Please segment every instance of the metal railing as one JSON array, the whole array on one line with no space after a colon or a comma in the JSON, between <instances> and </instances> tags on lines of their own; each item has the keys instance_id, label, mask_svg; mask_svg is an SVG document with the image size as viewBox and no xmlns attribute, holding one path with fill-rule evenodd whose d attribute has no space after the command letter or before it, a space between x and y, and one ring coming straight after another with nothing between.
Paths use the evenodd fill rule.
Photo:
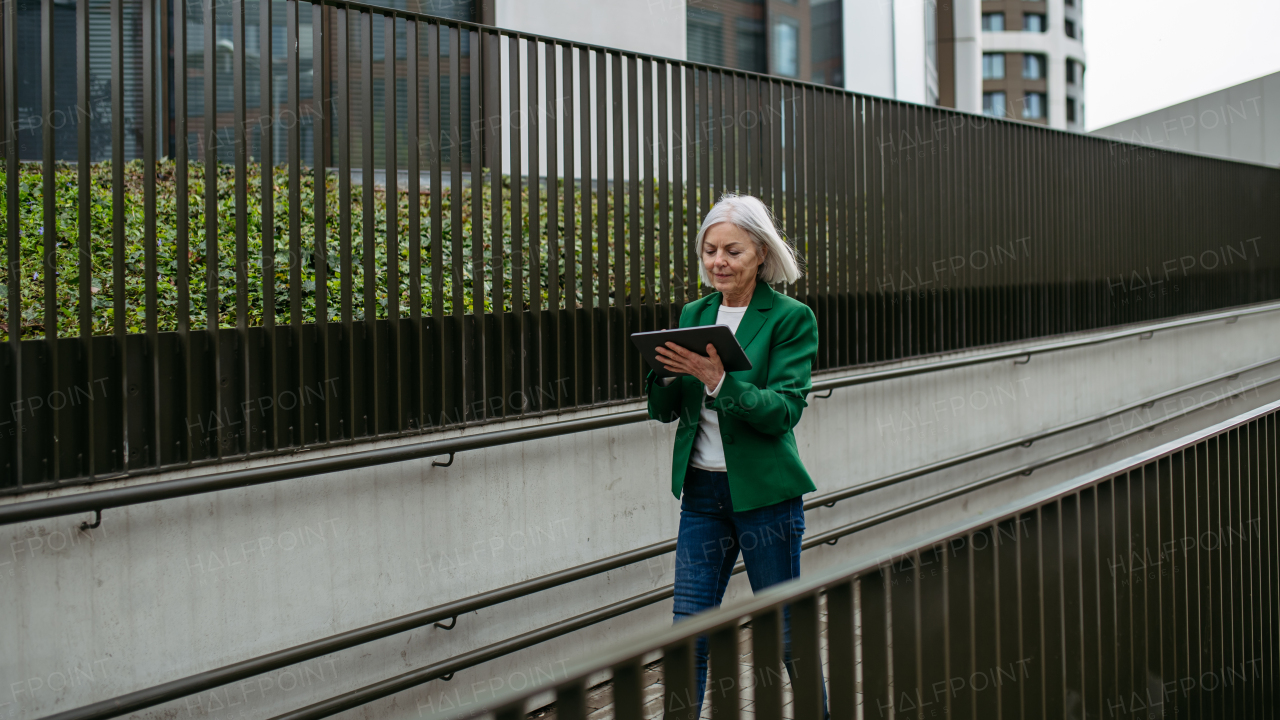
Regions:
<instances>
[{"instance_id":1,"label":"metal railing","mask_svg":"<svg viewBox=\"0 0 1280 720\"><path fill-rule=\"evenodd\" d=\"M672 539L416 612L52 715L44 720L106 720L404 632L434 624L450 630L460 616L669 553L675 549L676 541ZM454 673L481 663L624 614L672 596L670 585L447 659L283 715L272 720L316 720L435 679L450 679ZM1206 400L1202 395L1189 406L1179 401L1179 411L1153 420L1145 417L1108 437L1006 470L807 538L802 549L837 543L839 539L975 490L1117 443L1188 415L1280 380L1275 374L1214 393ZM1134 402L1103 413L906 471L812 498L805 502L806 510L817 509L965 463L1021 447L1146 408L1196 389L1229 380L1280 361L1274 357ZM733 573L746 570L739 562Z\"/></svg>"},{"instance_id":2,"label":"metal railing","mask_svg":"<svg viewBox=\"0 0 1280 720\"><path fill-rule=\"evenodd\" d=\"M761 195L807 262L807 276L784 291L813 307L820 323L819 371L1176 316L1280 298L1280 261L1270 250L1280 214L1280 170L1168 152L784 80L354 3L137 0L65 3L5 3L0 18L4 171L5 341L0 352L0 483L6 493L72 483L625 401L639 397L644 369L626 334L671 325L683 304L702 294L694 242L698 221L718 196L731 190Z\"/></svg>"},{"instance_id":3,"label":"metal railing","mask_svg":"<svg viewBox=\"0 0 1280 720\"><path fill-rule=\"evenodd\" d=\"M642 661L660 652L664 707L672 718L691 705L695 638L709 635L711 659L707 684L712 717L739 717L743 698L749 694L755 718L783 718L782 609L789 606L796 681L790 685L796 718L820 718L820 690L825 675L832 719L915 717L928 705L942 717L1150 717L1269 717L1276 708L1276 654L1280 646L1280 500L1280 402L1274 402L1150 451L998 508L986 520L959 523L891 548L861 552L849 563L770 588L732 607L706 612L658 632L650 631L567 667L554 681L497 693L495 699L432 714L430 720L470 717L525 718L529 700L554 690L556 718L585 720L587 680L607 671L612 684L613 717L624 720L645 718ZM750 620L750 682L743 683L742 619ZM303 712L283 717L317 717Z\"/></svg>"},{"instance_id":4,"label":"metal railing","mask_svg":"<svg viewBox=\"0 0 1280 720\"><path fill-rule=\"evenodd\" d=\"M648 421L646 410L634 410L590 417L371 450L124 487L0 505L0 525L32 521L83 512L95 512L95 528L103 510L194 495L425 458L449 455L449 460L439 466L451 466L456 453ZM951 359L859 373L814 382L811 393L826 391L828 397L835 389L1013 359L1015 363L1025 363L1037 355L1138 337L1152 337L1156 332L1222 321L1233 324L1243 317L1280 310L1280 304L1268 304L1130 328L1099 335L1066 339L1035 346L992 351ZM1091 423L1093 419L1073 424L1072 428Z\"/></svg>"}]
</instances>

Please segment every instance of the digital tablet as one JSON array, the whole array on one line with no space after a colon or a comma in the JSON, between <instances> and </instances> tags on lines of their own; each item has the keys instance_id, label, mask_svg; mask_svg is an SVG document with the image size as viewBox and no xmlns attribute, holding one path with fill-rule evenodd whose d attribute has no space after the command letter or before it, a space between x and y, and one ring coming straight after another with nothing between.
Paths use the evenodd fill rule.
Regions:
<instances>
[{"instance_id":1,"label":"digital tablet","mask_svg":"<svg viewBox=\"0 0 1280 720\"><path fill-rule=\"evenodd\" d=\"M636 333L631 334L632 341L641 352L648 365L656 372L657 377L662 378L687 374L670 372L664 366L657 354L657 348L671 342L692 352L706 356L706 345L713 344L727 373L752 369L752 365L730 328L722 324Z\"/></svg>"}]
</instances>

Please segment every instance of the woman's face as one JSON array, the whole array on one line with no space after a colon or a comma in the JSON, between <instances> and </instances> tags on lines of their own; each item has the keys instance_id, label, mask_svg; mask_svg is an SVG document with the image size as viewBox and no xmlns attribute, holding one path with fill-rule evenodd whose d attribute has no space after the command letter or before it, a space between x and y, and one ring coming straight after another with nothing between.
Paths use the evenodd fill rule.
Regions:
<instances>
[{"instance_id":1,"label":"woman's face","mask_svg":"<svg viewBox=\"0 0 1280 720\"><path fill-rule=\"evenodd\" d=\"M758 269L764 261L764 254L757 251L755 243L747 232L732 223L722 222L712 226L703 234L702 261L715 289L731 297L738 297L750 293L755 285Z\"/></svg>"}]
</instances>

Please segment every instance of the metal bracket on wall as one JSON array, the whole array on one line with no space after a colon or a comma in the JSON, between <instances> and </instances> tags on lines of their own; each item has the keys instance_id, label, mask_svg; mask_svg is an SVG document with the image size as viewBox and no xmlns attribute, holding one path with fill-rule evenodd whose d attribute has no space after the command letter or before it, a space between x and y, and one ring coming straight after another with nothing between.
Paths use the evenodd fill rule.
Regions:
<instances>
[{"instance_id":1,"label":"metal bracket on wall","mask_svg":"<svg viewBox=\"0 0 1280 720\"><path fill-rule=\"evenodd\" d=\"M1226 319L1225 324L1234 324L1239 321L1239 316L1233 316L1227 320Z\"/></svg>"},{"instance_id":2,"label":"metal bracket on wall","mask_svg":"<svg viewBox=\"0 0 1280 720\"><path fill-rule=\"evenodd\" d=\"M446 625L439 622L434 623L435 627L437 627L446 630L452 630L456 625L457 619L456 615L450 619L450 624Z\"/></svg>"},{"instance_id":3,"label":"metal bracket on wall","mask_svg":"<svg viewBox=\"0 0 1280 720\"><path fill-rule=\"evenodd\" d=\"M832 389L828 389L826 393L821 395L815 394L814 397L817 398L830 398L834 392L834 388L830 388Z\"/></svg>"},{"instance_id":4,"label":"metal bracket on wall","mask_svg":"<svg viewBox=\"0 0 1280 720\"><path fill-rule=\"evenodd\" d=\"M448 467L452 465L454 461L455 456L455 452L450 452L448 461L444 463L434 460L432 462L432 467Z\"/></svg>"},{"instance_id":5,"label":"metal bracket on wall","mask_svg":"<svg viewBox=\"0 0 1280 720\"><path fill-rule=\"evenodd\" d=\"M95 521L91 524L86 521L81 523L80 530L85 531L98 528L102 522L102 510L94 510L95 517Z\"/></svg>"},{"instance_id":6,"label":"metal bracket on wall","mask_svg":"<svg viewBox=\"0 0 1280 720\"><path fill-rule=\"evenodd\" d=\"M1147 340L1153 338L1154 334L1154 331L1150 331L1139 335L1139 340Z\"/></svg>"},{"instance_id":7,"label":"metal bracket on wall","mask_svg":"<svg viewBox=\"0 0 1280 720\"><path fill-rule=\"evenodd\" d=\"M825 544L830 545L834 545L838 542L839 538L838 537L825 542Z\"/></svg>"},{"instance_id":8,"label":"metal bracket on wall","mask_svg":"<svg viewBox=\"0 0 1280 720\"><path fill-rule=\"evenodd\" d=\"M1014 363L1016 365L1028 364L1030 361L1032 356L1028 353L1029 354L1024 355L1024 359L1020 360L1015 360Z\"/></svg>"}]
</instances>

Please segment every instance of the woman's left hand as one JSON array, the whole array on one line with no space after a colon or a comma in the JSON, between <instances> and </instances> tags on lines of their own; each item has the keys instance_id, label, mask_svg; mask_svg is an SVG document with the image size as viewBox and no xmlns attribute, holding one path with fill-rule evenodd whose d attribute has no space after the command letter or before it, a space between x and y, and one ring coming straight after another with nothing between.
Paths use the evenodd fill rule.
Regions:
<instances>
[{"instance_id":1,"label":"woman's left hand","mask_svg":"<svg viewBox=\"0 0 1280 720\"><path fill-rule=\"evenodd\" d=\"M668 371L689 374L701 380L708 390L714 389L720 382L724 374L723 365L713 345L707 344L707 356L703 356L685 349L672 342L668 342L663 346L659 346L656 351L658 357Z\"/></svg>"}]
</instances>

